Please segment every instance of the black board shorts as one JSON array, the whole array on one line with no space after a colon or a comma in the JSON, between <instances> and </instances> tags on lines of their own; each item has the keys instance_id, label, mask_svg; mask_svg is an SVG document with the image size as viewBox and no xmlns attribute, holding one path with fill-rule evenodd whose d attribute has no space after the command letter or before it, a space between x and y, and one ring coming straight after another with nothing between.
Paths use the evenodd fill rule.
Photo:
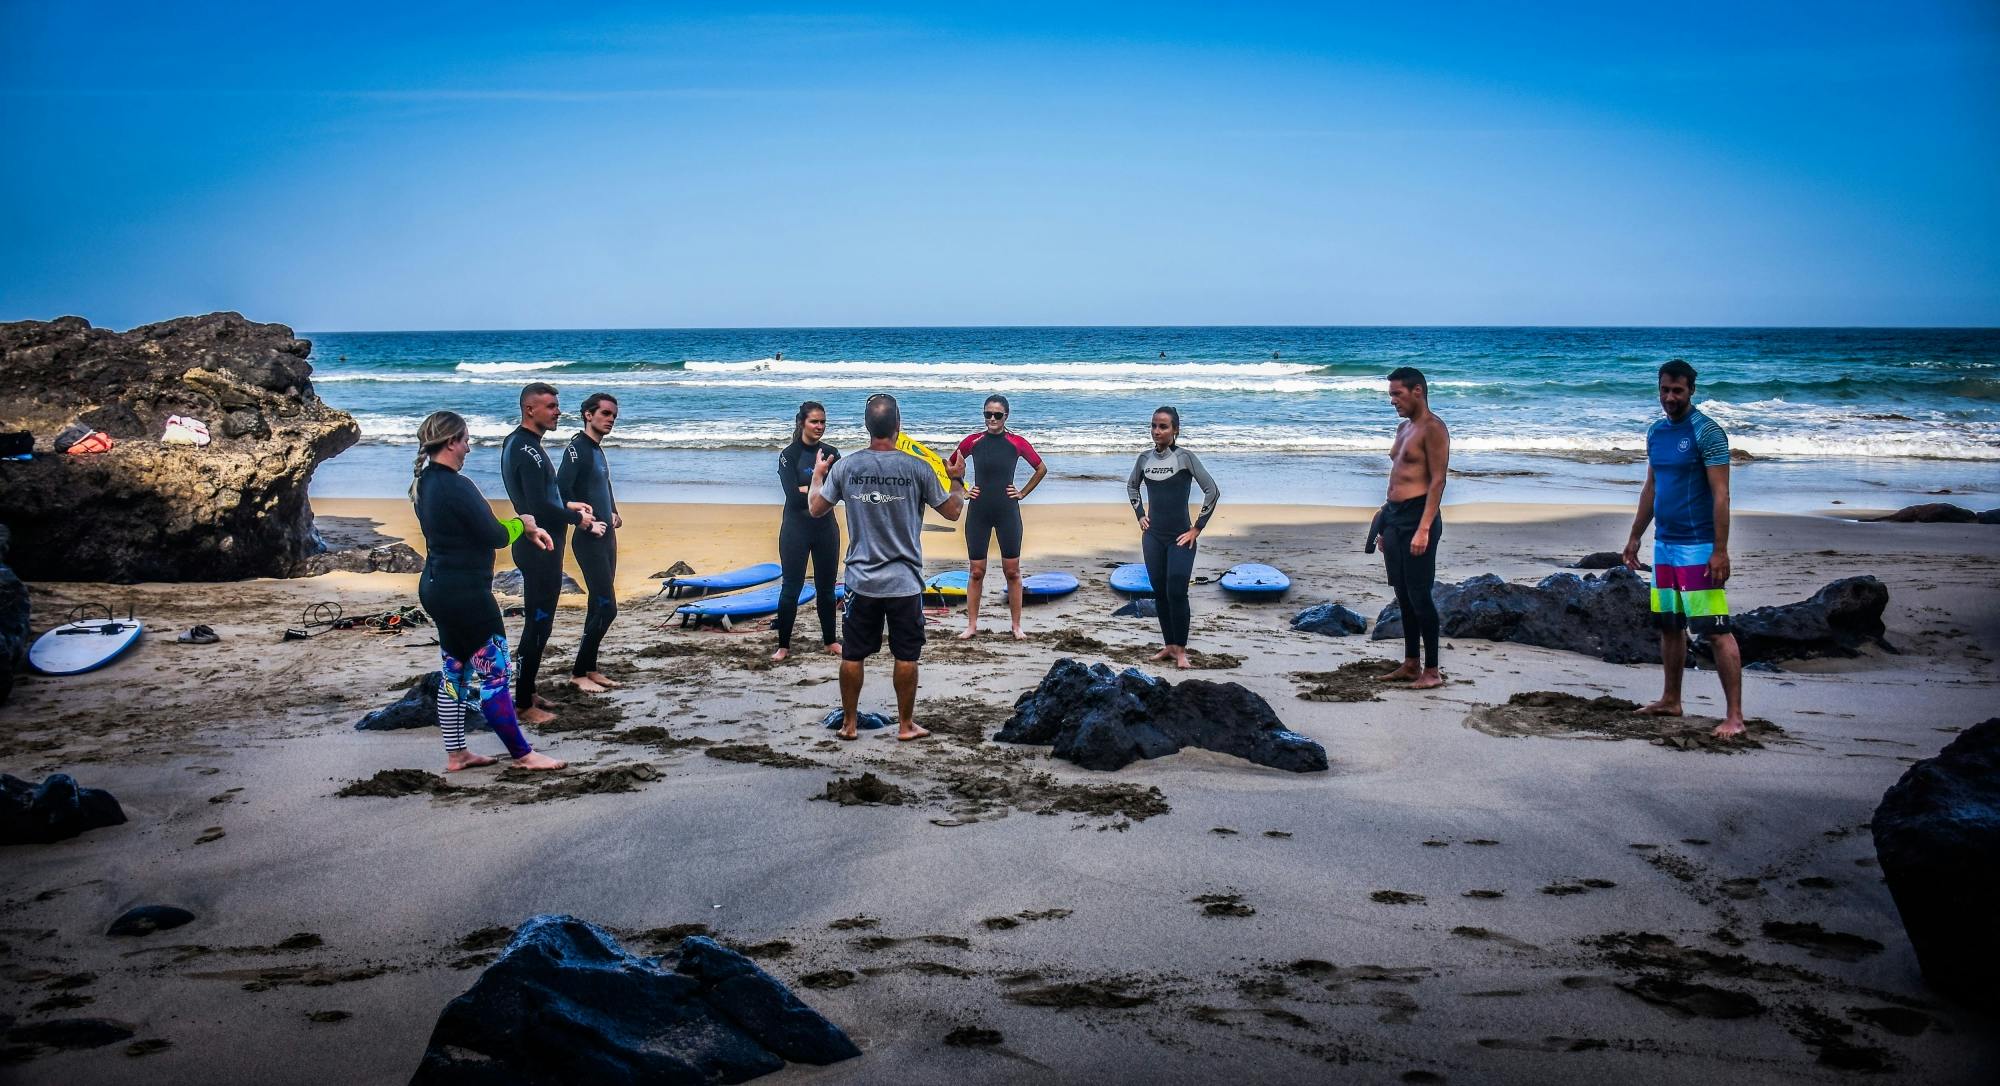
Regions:
<instances>
[{"instance_id":1,"label":"black board shorts","mask_svg":"<svg viewBox=\"0 0 2000 1086\"><path fill-rule=\"evenodd\" d=\"M873 597L855 594L848 598L841 639L842 660L861 661L880 650L886 624L891 654L898 661L918 662L925 639L925 622L921 594L896 597Z\"/></svg>"}]
</instances>

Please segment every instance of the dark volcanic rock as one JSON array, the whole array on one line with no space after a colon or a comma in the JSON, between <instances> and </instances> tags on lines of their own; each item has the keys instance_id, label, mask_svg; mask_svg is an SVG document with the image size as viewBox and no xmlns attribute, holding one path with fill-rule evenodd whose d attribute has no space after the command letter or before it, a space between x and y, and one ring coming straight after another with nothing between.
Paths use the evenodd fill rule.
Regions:
<instances>
[{"instance_id":1,"label":"dark volcanic rock","mask_svg":"<svg viewBox=\"0 0 2000 1086\"><path fill-rule=\"evenodd\" d=\"M1757 608L1732 619L1744 662L1855 656L1861 647L1871 644L1891 652L1897 651L1882 637L1886 631L1882 618L1889 596L1887 588L1873 576L1848 577L1826 585L1806 600L1780 606Z\"/></svg>"},{"instance_id":2,"label":"dark volcanic rock","mask_svg":"<svg viewBox=\"0 0 2000 1086\"><path fill-rule=\"evenodd\" d=\"M38 785L0 773L0 845L49 843L75 836L87 830L124 823L127 819L115 798L105 790L80 787L68 774L53 774Z\"/></svg>"},{"instance_id":3,"label":"dark volcanic rock","mask_svg":"<svg viewBox=\"0 0 2000 1086\"><path fill-rule=\"evenodd\" d=\"M143 936L179 927L195 920L195 915L187 910L172 906L158 905L135 906L118 917L105 932L106 936L129 937Z\"/></svg>"},{"instance_id":4,"label":"dark volcanic rock","mask_svg":"<svg viewBox=\"0 0 2000 1086\"><path fill-rule=\"evenodd\" d=\"M1927 981L1938 990L1990 1012L2000 1012L2000 990L1993 981L2000 973L2000 928L1992 920L2000 911L2000 718L1992 718L1963 732L1935 757L1917 762L1886 792L1871 820L1879 864Z\"/></svg>"},{"instance_id":5,"label":"dark volcanic rock","mask_svg":"<svg viewBox=\"0 0 2000 1086\"><path fill-rule=\"evenodd\" d=\"M440 680L440 674L434 670L412 685L399 700L386 707L370 712L360 719L354 727L358 730L394 730L437 727L435 700ZM483 714L469 706L465 721L469 728L485 727Z\"/></svg>"},{"instance_id":6,"label":"dark volcanic rock","mask_svg":"<svg viewBox=\"0 0 2000 1086\"><path fill-rule=\"evenodd\" d=\"M329 550L309 557L300 564L295 576L314 576L334 571L361 572L422 573L425 559L408 544L399 541L384 546L362 549Z\"/></svg>"},{"instance_id":7,"label":"dark volcanic rock","mask_svg":"<svg viewBox=\"0 0 2000 1086\"><path fill-rule=\"evenodd\" d=\"M1650 621L1650 585L1634 572L1620 565L1600 575L1553 574L1532 586L1509 583L1490 573L1456 584L1437 584L1432 594L1439 610L1443 635L1538 645L1592 655L1613 663L1660 662L1658 636ZM1399 606L1391 603L1379 613L1372 636L1374 640L1400 639L1404 633Z\"/></svg>"},{"instance_id":8,"label":"dark volcanic rock","mask_svg":"<svg viewBox=\"0 0 2000 1086\"><path fill-rule=\"evenodd\" d=\"M1118 608L1112 612L1112 617L1132 617L1157 618L1157 600L1149 597L1135 599Z\"/></svg>"},{"instance_id":9,"label":"dark volcanic rock","mask_svg":"<svg viewBox=\"0 0 2000 1086\"><path fill-rule=\"evenodd\" d=\"M11 534L4 524L0 524L0 705L4 705L10 695L14 672L22 662L28 647L31 616L30 598L24 583L5 563Z\"/></svg>"},{"instance_id":10,"label":"dark volcanic rock","mask_svg":"<svg viewBox=\"0 0 2000 1086\"><path fill-rule=\"evenodd\" d=\"M1456 584L1438 584L1433 591L1444 636L1516 642L1583 653L1614 663L1659 663L1658 635L1650 619L1650 587L1644 579L1622 566L1600 575L1553 574L1534 585L1511 584L1490 573ZM1866 643L1894 651L1881 637L1885 630L1881 618L1889 597L1885 585L1866 575L1829 583L1807 600L1749 611L1733 619L1744 663L1831 656L1853 656ZM1378 615L1373 640L1400 639L1403 631L1399 607L1391 603ZM1701 657L1710 656L1706 643L1696 638L1693 651Z\"/></svg>"},{"instance_id":11,"label":"dark volcanic rock","mask_svg":"<svg viewBox=\"0 0 2000 1086\"><path fill-rule=\"evenodd\" d=\"M1972 510L1950 503L1927 503L1905 507L1893 513L1869 519L1877 522L1932 523L1971 523L1979 520L1979 515Z\"/></svg>"},{"instance_id":12,"label":"dark volcanic rock","mask_svg":"<svg viewBox=\"0 0 2000 1086\"><path fill-rule=\"evenodd\" d=\"M846 1035L742 955L699 935L684 939L675 964L625 953L602 929L573 917L542 915L524 923L500 958L442 1012L412 1084L508 1084L563 1086L572 1082L695 1084L740 1082L781 1069L789 1061L824 1065L860 1055Z\"/></svg>"},{"instance_id":13,"label":"dark volcanic rock","mask_svg":"<svg viewBox=\"0 0 2000 1086\"><path fill-rule=\"evenodd\" d=\"M1365 617L1336 603L1329 602L1300 611L1291 621L1291 628L1297 631L1335 636L1347 636L1365 632L1368 623Z\"/></svg>"},{"instance_id":14,"label":"dark volcanic rock","mask_svg":"<svg viewBox=\"0 0 2000 1086\"><path fill-rule=\"evenodd\" d=\"M1978 512L1976 518L1977 522L1981 524L2000 524L2000 507Z\"/></svg>"},{"instance_id":15,"label":"dark volcanic rock","mask_svg":"<svg viewBox=\"0 0 2000 1086\"><path fill-rule=\"evenodd\" d=\"M323 404L311 385L310 344L282 325L254 323L235 313L216 313L112 332L75 317L0 324L0 430L29 430L45 442L74 420L107 432L118 443L110 452L82 457L41 452L31 462L0 461L0 490L7 494L3 516L14 533L15 567L26 580L133 582L211 580L294 575L319 546L306 493L315 466L358 441L359 428L349 415ZM215 440L205 447L163 445L159 440L167 417L176 413L206 421Z\"/></svg>"},{"instance_id":16,"label":"dark volcanic rock","mask_svg":"<svg viewBox=\"0 0 2000 1086\"><path fill-rule=\"evenodd\" d=\"M1053 745L1052 754L1093 770L1116 770L1140 758L1162 757L1190 745L1241 757L1262 765L1295 772L1327 770L1326 752L1317 743L1286 729L1263 698L1238 684L1193 679L1174 684L1131 668L1118 672L1103 664L1087 665L1065 657L1055 663L1037 688L1020 696L1013 715L993 738L1003 742Z\"/></svg>"},{"instance_id":17,"label":"dark volcanic rock","mask_svg":"<svg viewBox=\"0 0 2000 1086\"><path fill-rule=\"evenodd\" d=\"M523 575L516 567L496 574L492 582L492 590L499 595L519 597L523 594ZM582 590L568 573L564 572L562 576L560 595L582 594Z\"/></svg>"},{"instance_id":18,"label":"dark volcanic rock","mask_svg":"<svg viewBox=\"0 0 2000 1086\"><path fill-rule=\"evenodd\" d=\"M1624 566L1623 556L1617 552L1607 551L1591 552L1569 565L1569 568L1588 570L1606 570ZM1652 566L1640 563L1639 571L1649 571Z\"/></svg>"}]
</instances>

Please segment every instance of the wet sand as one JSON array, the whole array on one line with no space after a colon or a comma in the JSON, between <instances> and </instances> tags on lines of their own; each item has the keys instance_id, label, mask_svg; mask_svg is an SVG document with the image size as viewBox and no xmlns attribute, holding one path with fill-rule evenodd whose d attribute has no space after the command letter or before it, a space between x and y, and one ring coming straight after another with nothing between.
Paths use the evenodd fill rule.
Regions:
<instances>
[{"instance_id":1,"label":"wet sand","mask_svg":"<svg viewBox=\"0 0 2000 1086\"><path fill-rule=\"evenodd\" d=\"M622 690L565 706L535 742L575 767L556 778L485 768L445 778L435 731L357 733L351 726L437 662L425 632L334 631L301 643L278 640L308 603L332 599L352 614L415 602L415 576L376 574L218 585L33 585L38 629L79 599L133 606L150 630L136 653L100 673L59 680L24 675L0 718L0 768L27 778L61 770L116 794L132 821L55 845L7 848L0 904L0 1005L24 1038L0 1042L0 1075L14 1081L406 1082L439 1013L529 914L566 911L607 926L649 953L702 929L744 949L852 1035L866 1055L833 1068L789 1067L772 1082L1254 1081L1845 1080L1985 1082L2000 1062L1989 1024L1929 994L1876 869L1866 824L1884 788L1992 708L2000 627L2000 533L1987 526L1866 524L1820 517L1737 515L1731 599L1737 610L1800 599L1837 576L1872 573L1890 586L1889 640L1903 650L1745 675L1756 745L1723 754L1671 721L1649 734L1612 700L1655 697L1658 671L1514 644L1449 643L1444 689L1421 693L1355 682L1356 665L1399 656L1399 644L1293 633L1285 621L1303 606L1335 599L1372 618L1387 599L1379 558L1359 552L1367 509L1225 506L1203 541L1198 575L1257 558L1295 576L1283 603L1241 603L1197 585L1194 645L1218 666L1199 677L1244 683L1329 753L1331 772L1295 776L1196 749L1100 775L989 738L1058 655L1130 663L1154 643L1153 620L1114 617L1106 565L1136 558L1136 530L1122 506L1031 507L1027 567L1076 572L1081 592L1028 610L1029 643L1007 642L996 568L978 642L956 643L962 612L933 621L918 716L937 738L901 746L883 732L842 744L816 724L837 701L834 660L811 652L773 667L764 622L729 633L682 631L648 575L681 560L709 572L774 556L775 509L705 505L628 507L621 543L621 615L602 656ZM1439 577L1532 580L1625 538L1629 508L1451 506ZM402 501L319 501L320 515L422 545ZM140 939L101 934L123 909L151 902L193 910L194 923ZM583 611L566 596L544 674L565 676ZM933 571L964 565L956 534L926 534ZM1713 674L1689 674L1689 712L1720 713ZM71 1032L99 1046L62 1050L44 1021L111 1022ZM887 666L874 667L862 708L890 709ZM171 644L172 629L212 624L220 645Z\"/></svg>"}]
</instances>

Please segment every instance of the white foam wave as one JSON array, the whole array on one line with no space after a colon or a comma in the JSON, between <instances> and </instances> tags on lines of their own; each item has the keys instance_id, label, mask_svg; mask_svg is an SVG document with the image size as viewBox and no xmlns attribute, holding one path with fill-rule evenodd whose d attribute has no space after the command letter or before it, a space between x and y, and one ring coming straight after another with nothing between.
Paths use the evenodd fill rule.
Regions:
<instances>
[{"instance_id":1,"label":"white foam wave","mask_svg":"<svg viewBox=\"0 0 2000 1086\"><path fill-rule=\"evenodd\" d=\"M1012 370L1032 367L994 367L991 375L982 377L917 372L871 376L847 375L777 375L761 378L748 371L738 375L681 374L669 371L648 375L592 376L586 381L590 388L768 389L807 392L834 390L869 391L959 391L975 393L1082 392L1132 393L1153 390L1178 390L1291 395L1321 393L1385 394L1386 380L1377 377L1327 376L1281 378L1206 375L1194 368L1149 377L1091 378L1076 370L1072 375L1014 377ZM315 378L318 383L339 383L517 385L518 378L480 377L449 377L413 374L328 374ZM1482 388L1488 383L1473 381L1434 381L1433 388ZM571 373L571 383L585 380L581 373Z\"/></svg>"},{"instance_id":2,"label":"white foam wave","mask_svg":"<svg viewBox=\"0 0 2000 1086\"><path fill-rule=\"evenodd\" d=\"M1851 458L1906 458L2000 462L2000 434L1930 429L1866 434L1807 429L1789 433L1731 435L1732 447L1758 457ZM1387 453L1389 432L1343 433L1293 428L1225 424L1190 426L1183 437L1188 447L1204 454ZM761 428L731 421L637 422L619 426L610 439L610 447L693 450L779 450L789 439L789 428L779 424ZM1486 432L1463 427L1453 434L1454 451L1536 453L1554 455L1643 453L1642 432L1624 427L1607 430L1555 432ZM1029 431L1026 435L1044 454L1134 454L1148 442L1143 427L1121 426L1075 426L1055 431ZM412 444L421 415L357 415L366 442ZM511 418L472 415L466 422L476 444L495 445L516 426ZM845 450L867 444L862 430L834 429L827 440ZM914 436L943 451L963 436L961 432L917 432ZM567 426L544 440L550 444L564 443L575 430Z\"/></svg>"},{"instance_id":3,"label":"white foam wave","mask_svg":"<svg viewBox=\"0 0 2000 1086\"><path fill-rule=\"evenodd\" d=\"M1025 376L1038 377L1083 375L1172 381L1174 374L1195 371L1213 376L1278 377L1312 373L1321 367L1312 364L1275 362L1239 363L1126 363L1075 361L1034 363L861 361L812 361L761 359L741 362L689 361L684 367L687 372L721 374L780 374L818 377L852 375L872 377L999 376Z\"/></svg>"},{"instance_id":4,"label":"white foam wave","mask_svg":"<svg viewBox=\"0 0 2000 1086\"><path fill-rule=\"evenodd\" d=\"M533 361L459 362L454 368L457 372L474 373L512 373L549 371L573 365L575 360L558 360Z\"/></svg>"}]
</instances>

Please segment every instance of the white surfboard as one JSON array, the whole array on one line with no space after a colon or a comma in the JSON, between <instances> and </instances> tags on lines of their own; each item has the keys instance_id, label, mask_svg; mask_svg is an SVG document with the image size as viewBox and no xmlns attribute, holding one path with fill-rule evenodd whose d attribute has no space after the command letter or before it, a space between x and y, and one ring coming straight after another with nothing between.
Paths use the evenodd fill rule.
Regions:
<instances>
[{"instance_id":1,"label":"white surfboard","mask_svg":"<svg viewBox=\"0 0 2000 1086\"><path fill-rule=\"evenodd\" d=\"M38 672L49 675L68 675L89 672L110 663L139 639L143 632L143 624L134 620L93 619L63 624L44 633L30 648L28 655L30 665Z\"/></svg>"}]
</instances>

